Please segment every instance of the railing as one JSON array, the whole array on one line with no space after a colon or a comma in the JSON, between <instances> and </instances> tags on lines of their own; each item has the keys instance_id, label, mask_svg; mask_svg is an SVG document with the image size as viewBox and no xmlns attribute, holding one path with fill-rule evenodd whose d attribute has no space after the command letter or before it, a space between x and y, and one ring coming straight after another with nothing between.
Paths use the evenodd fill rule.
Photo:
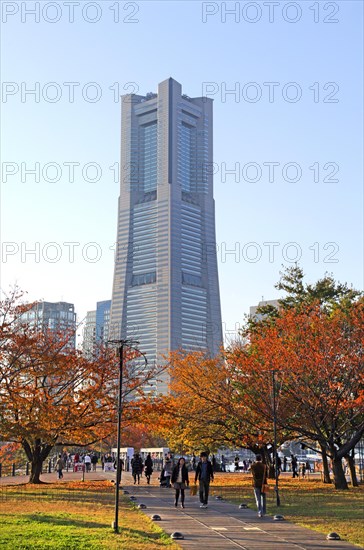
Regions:
<instances>
[{"instance_id":1,"label":"railing","mask_svg":"<svg viewBox=\"0 0 364 550\"><path fill-rule=\"evenodd\" d=\"M31 464L32 463L28 462L24 464L11 463L13 464L4 464L0 463L0 477L5 477L21 475L30 475L31 468ZM41 474L50 473L54 471L56 459L51 459L43 462ZM73 466L70 462L67 462L66 469L64 470L68 472Z\"/></svg>"}]
</instances>

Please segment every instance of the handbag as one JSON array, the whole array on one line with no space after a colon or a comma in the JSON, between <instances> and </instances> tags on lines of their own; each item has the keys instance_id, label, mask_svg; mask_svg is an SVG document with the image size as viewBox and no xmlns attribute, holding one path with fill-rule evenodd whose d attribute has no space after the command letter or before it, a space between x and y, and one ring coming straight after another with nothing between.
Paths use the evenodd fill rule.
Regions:
<instances>
[{"instance_id":1,"label":"handbag","mask_svg":"<svg viewBox=\"0 0 364 550\"><path fill-rule=\"evenodd\" d=\"M191 496L195 496L197 493L197 487L196 485L192 485L190 488L190 494Z\"/></svg>"}]
</instances>

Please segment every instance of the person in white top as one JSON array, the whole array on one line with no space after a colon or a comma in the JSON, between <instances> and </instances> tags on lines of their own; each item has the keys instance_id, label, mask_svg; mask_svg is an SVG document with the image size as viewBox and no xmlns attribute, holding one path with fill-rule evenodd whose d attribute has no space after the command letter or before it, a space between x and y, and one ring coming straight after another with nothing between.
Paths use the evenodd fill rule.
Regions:
<instances>
[{"instance_id":1,"label":"person in white top","mask_svg":"<svg viewBox=\"0 0 364 550\"><path fill-rule=\"evenodd\" d=\"M184 501L185 503L185 488L189 486L188 470L185 464L185 460L182 456L173 470L171 480L176 491L175 498L175 507L179 506L178 505L179 496L181 493L181 507L185 508Z\"/></svg>"},{"instance_id":2,"label":"person in white top","mask_svg":"<svg viewBox=\"0 0 364 550\"><path fill-rule=\"evenodd\" d=\"M87 472L91 471L91 458L87 453L84 457L84 462L86 469Z\"/></svg>"}]
</instances>

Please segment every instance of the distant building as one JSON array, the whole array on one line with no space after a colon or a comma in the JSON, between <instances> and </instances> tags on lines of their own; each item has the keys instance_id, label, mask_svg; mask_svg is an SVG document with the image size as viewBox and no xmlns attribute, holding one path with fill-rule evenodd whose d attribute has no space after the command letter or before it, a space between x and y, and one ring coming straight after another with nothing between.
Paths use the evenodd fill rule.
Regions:
<instances>
[{"instance_id":1,"label":"distant building","mask_svg":"<svg viewBox=\"0 0 364 550\"><path fill-rule=\"evenodd\" d=\"M264 300L259 302L257 306L251 306L250 309L250 317L255 317L256 320L261 320L263 317L263 315L259 313L259 314L256 313L258 308L269 305L275 307L279 310L279 302L276 298L276 300Z\"/></svg>"},{"instance_id":2,"label":"distant building","mask_svg":"<svg viewBox=\"0 0 364 550\"><path fill-rule=\"evenodd\" d=\"M76 349L76 314L74 310L74 304L63 302L57 302L55 303L43 301L42 302L38 302L28 311L21 316L21 322L26 323L40 331L45 332L49 331L67 334L69 339L67 346L68 349Z\"/></svg>"},{"instance_id":3,"label":"distant building","mask_svg":"<svg viewBox=\"0 0 364 550\"><path fill-rule=\"evenodd\" d=\"M103 344L107 342L109 337L110 309L111 311L111 300L97 302L96 315L96 344Z\"/></svg>"},{"instance_id":4,"label":"distant building","mask_svg":"<svg viewBox=\"0 0 364 550\"><path fill-rule=\"evenodd\" d=\"M96 310L87 311L85 323L83 331L83 341L82 345L83 351L87 357L91 358L94 354L95 349L96 345Z\"/></svg>"},{"instance_id":5,"label":"distant building","mask_svg":"<svg viewBox=\"0 0 364 550\"><path fill-rule=\"evenodd\" d=\"M98 301L96 305L96 310L94 310L87 312L83 335L83 350L86 355L94 356L97 348L99 345L107 343L109 336L109 324L110 318L111 300Z\"/></svg>"}]
</instances>

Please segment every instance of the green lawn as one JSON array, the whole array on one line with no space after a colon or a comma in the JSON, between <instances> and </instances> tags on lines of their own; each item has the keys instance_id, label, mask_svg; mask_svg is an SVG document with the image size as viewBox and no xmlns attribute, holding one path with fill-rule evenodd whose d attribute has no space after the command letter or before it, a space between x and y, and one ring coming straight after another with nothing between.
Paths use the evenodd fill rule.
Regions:
<instances>
[{"instance_id":1,"label":"green lawn","mask_svg":"<svg viewBox=\"0 0 364 550\"><path fill-rule=\"evenodd\" d=\"M98 493L62 488L58 487L44 486L33 488L16 488L0 493L0 548L11 550L44 550L48 549L67 550L97 550L101 549L150 550L164 549L175 550L180 548L158 527L125 498L121 497L119 521L120 534L115 535L111 527L114 516L113 489Z\"/></svg>"}]
</instances>

